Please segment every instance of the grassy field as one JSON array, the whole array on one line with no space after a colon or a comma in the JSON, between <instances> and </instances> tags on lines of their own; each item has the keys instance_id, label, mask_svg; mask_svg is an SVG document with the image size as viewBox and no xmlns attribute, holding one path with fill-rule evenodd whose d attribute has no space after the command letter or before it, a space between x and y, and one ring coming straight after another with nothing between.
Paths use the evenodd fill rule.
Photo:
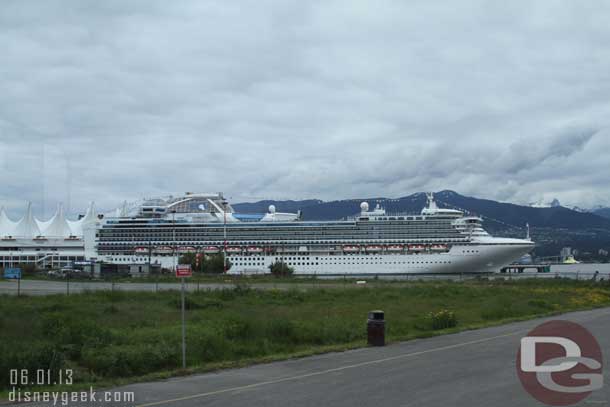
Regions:
<instances>
[{"instance_id":1,"label":"grassy field","mask_svg":"<svg viewBox=\"0 0 610 407\"><path fill-rule=\"evenodd\" d=\"M566 311L610 305L610 284L555 279L551 280L440 282L416 282L394 286L390 284L375 287L323 288L304 290L253 290L244 285L232 290L192 293L187 296L187 336L188 370L180 372L180 292L139 293L129 292L93 292L67 296L62 295L31 297L0 296L0 395L9 389L9 369L26 369L35 373L37 369L74 369L74 380L81 385L92 383L98 387L142 379L147 379L333 350L339 350L366 345L365 323L367 312L379 308L386 312L388 340L395 341L440 334Z\"/></svg>"}]
</instances>

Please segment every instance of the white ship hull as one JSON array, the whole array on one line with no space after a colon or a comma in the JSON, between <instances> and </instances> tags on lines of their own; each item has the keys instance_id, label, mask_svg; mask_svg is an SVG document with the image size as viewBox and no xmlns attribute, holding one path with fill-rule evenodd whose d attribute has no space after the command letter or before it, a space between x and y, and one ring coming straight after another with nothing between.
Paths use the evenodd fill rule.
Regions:
<instances>
[{"instance_id":1,"label":"white ship hull","mask_svg":"<svg viewBox=\"0 0 610 407\"><path fill-rule=\"evenodd\" d=\"M278 261L283 261L294 269L296 275L336 275L416 274L449 274L490 273L497 272L504 267L532 250L532 244L528 241L496 238L489 238L487 243L464 245L455 245L447 253L389 254L351 254L325 255L312 253L308 254L303 253L283 256L277 254L269 255L229 255L228 258L232 265L228 274L266 274L270 272L269 266ZM115 263L131 264L148 262L148 257L138 256L121 258L107 259ZM174 261L171 256L152 256L151 261L169 269L173 267Z\"/></svg>"}]
</instances>

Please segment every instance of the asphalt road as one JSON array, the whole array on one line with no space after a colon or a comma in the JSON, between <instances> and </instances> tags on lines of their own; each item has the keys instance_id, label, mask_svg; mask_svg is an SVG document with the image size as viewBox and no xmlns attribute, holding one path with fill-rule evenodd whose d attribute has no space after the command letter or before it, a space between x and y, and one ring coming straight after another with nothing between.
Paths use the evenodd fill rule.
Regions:
<instances>
[{"instance_id":1,"label":"asphalt road","mask_svg":"<svg viewBox=\"0 0 610 407\"><path fill-rule=\"evenodd\" d=\"M444 406L485 407L542 406L523 390L515 372L516 354L521 337L541 322L552 319L565 319L582 324L595 335L606 356L610 350L610 308L606 308L467 332L395 344L381 348L365 348L346 352L329 354L173 379L159 382L135 384L111 390L119 392L134 392L136 402L131 404L142 407L163 406L281 407L317 406L349 407L360 406L380 407L411 406ZM610 406L610 384L603 388L578 405L587 406Z\"/></svg>"},{"instance_id":2,"label":"asphalt road","mask_svg":"<svg viewBox=\"0 0 610 407\"><path fill-rule=\"evenodd\" d=\"M153 292L163 290L180 290L180 282L170 283L139 282L135 281L115 283L98 281L69 281L69 289L65 280L21 280L19 292L29 295L47 295L58 294L75 293L87 291L106 290L137 291L144 291ZM248 283L249 287L259 289L288 289L293 288L306 289L322 287L328 288L339 287L350 287L357 286L353 280L345 281L340 278L332 282L319 280L285 283ZM587 280L595 278L599 280L603 279L610 280L610 275L603 271L597 277L592 274L571 272L567 273L525 273L516 275L498 274L486 277L496 279L515 279L528 278L549 279L559 277ZM414 275L409 277L403 276L402 281L416 280L460 280L476 277L472 275ZM191 282L187 279L186 289L190 291L203 290L215 290L235 287L231 282L221 283L198 283ZM18 291L18 285L16 280L0 280L0 294L16 295ZM371 276L353 277L366 281L368 285L375 284L375 279Z\"/></svg>"},{"instance_id":3,"label":"asphalt road","mask_svg":"<svg viewBox=\"0 0 610 407\"><path fill-rule=\"evenodd\" d=\"M69 281L69 289L66 280L21 280L19 289L21 293L29 295L45 295L60 294L73 293L102 290L139 291L146 291L150 292L170 290L179 290L181 287L180 283L128 282L115 283L95 281L90 282L74 281ZM310 288L319 287L320 283L313 282L309 283L260 283L248 284L252 288L269 289ZM189 291L204 290L216 290L236 287L231 283L201 283L199 284L187 281L186 288ZM5 294L16 295L18 291L18 285L16 280L0 280L0 294ZM342 287L345 285L341 283L334 284L322 283L323 287Z\"/></svg>"}]
</instances>

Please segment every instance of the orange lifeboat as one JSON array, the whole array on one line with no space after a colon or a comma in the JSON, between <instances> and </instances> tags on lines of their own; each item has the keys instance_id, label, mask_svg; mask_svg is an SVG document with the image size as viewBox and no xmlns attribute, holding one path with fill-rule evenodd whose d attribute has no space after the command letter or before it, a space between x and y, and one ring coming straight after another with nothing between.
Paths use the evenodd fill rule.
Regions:
<instances>
[{"instance_id":1,"label":"orange lifeboat","mask_svg":"<svg viewBox=\"0 0 610 407\"><path fill-rule=\"evenodd\" d=\"M172 254L173 252L173 251L172 247L168 246L158 246L160 247L156 247L154 251L158 254Z\"/></svg>"},{"instance_id":2,"label":"orange lifeboat","mask_svg":"<svg viewBox=\"0 0 610 407\"><path fill-rule=\"evenodd\" d=\"M412 245L408 245L408 250L412 252L422 252L426 250L426 245L418 244L414 244Z\"/></svg>"},{"instance_id":3,"label":"orange lifeboat","mask_svg":"<svg viewBox=\"0 0 610 407\"><path fill-rule=\"evenodd\" d=\"M148 252L148 248L144 247L136 247L134 250L135 254L147 254Z\"/></svg>"},{"instance_id":4,"label":"orange lifeboat","mask_svg":"<svg viewBox=\"0 0 610 407\"><path fill-rule=\"evenodd\" d=\"M386 249L389 252L402 252L404 248L402 245L388 245Z\"/></svg>"},{"instance_id":5,"label":"orange lifeboat","mask_svg":"<svg viewBox=\"0 0 610 407\"><path fill-rule=\"evenodd\" d=\"M430 246L430 250L433 251L438 252L442 252L447 251L448 247L447 245L443 244L434 244Z\"/></svg>"},{"instance_id":6,"label":"orange lifeboat","mask_svg":"<svg viewBox=\"0 0 610 407\"><path fill-rule=\"evenodd\" d=\"M382 246L376 245L368 245L370 246L366 246L366 251L370 253L374 253L381 252L382 250Z\"/></svg>"},{"instance_id":7,"label":"orange lifeboat","mask_svg":"<svg viewBox=\"0 0 610 407\"><path fill-rule=\"evenodd\" d=\"M360 247L358 246L347 245L342 247L343 251L343 252L350 253L355 253L360 252Z\"/></svg>"},{"instance_id":8,"label":"orange lifeboat","mask_svg":"<svg viewBox=\"0 0 610 407\"><path fill-rule=\"evenodd\" d=\"M219 247L215 246L208 246L203 248L203 252L206 254L216 254L220 252L220 251Z\"/></svg>"},{"instance_id":9,"label":"orange lifeboat","mask_svg":"<svg viewBox=\"0 0 610 407\"><path fill-rule=\"evenodd\" d=\"M257 254L261 253L264 251L263 248L254 246L250 246L252 247L248 247L247 250L248 253Z\"/></svg>"},{"instance_id":10,"label":"orange lifeboat","mask_svg":"<svg viewBox=\"0 0 610 407\"><path fill-rule=\"evenodd\" d=\"M230 246L226 248L226 252L231 254L240 253L241 253L242 249L240 247L234 246Z\"/></svg>"}]
</instances>

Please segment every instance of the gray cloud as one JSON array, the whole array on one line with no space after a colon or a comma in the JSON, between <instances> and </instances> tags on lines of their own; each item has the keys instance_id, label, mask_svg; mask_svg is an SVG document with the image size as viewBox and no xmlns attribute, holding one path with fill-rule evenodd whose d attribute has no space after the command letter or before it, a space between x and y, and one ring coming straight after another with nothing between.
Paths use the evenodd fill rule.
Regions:
<instances>
[{"instance_id":1,"label":"gray cloud","mask_svg":"<svg viewBox=\"0 0 610 407\"><path fill-rule=\"evenodd\" d=\"M194 1L50 1L44 2L4 1L0 13L0 201L17 216L24 200L34 200L37 211L49 213L59 200L69 203L73 210L84 208L90 199L109 209L123 200L192 190L223 191L234 200L264 198L335 198L367 196L399 196L422 190L451 188L466 194L517 202L557 198L568 205L610 204L607 170L610 159L610 51L609 6L605 3L460 2L342 1L284 2L204 2Z\"/></svg>"}]
</instances>

